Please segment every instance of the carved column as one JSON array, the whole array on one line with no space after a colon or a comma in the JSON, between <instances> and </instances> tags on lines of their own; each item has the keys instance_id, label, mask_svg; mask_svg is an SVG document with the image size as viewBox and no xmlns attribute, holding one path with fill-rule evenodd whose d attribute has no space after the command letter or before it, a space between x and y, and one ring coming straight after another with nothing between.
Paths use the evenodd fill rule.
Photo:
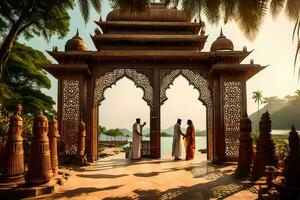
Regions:
<instances>
[{"instance_id":1,"label":"carved column","mask_svg":"<svg viewBox=\"0 0 300 200\"><path fill-rule=\"evenodd\" d=\"M213 105L213 109L214 115L213 113L214 119L214 132L213 145L214 151L213 162L216 163L222 162L226 161L225 148L225 138L223 129L222 125L223 119L222 121L223 111L222 97L223 93L223 87L220 76L217 75L214 79L213 86L214 84L213 90L214 100Z\"/></svg>"},{"instance_id":2,"label":"carved column","mask_svg":"<svg viewBox=\"0 0 300 200\"><path fill-rule=\"evenodd\" d=\"M87 133L86 142L86 146L87 158L89 162L93 162L97 160L98 158L98 140L97 136L98 130L97 126L98 124L98 108L99 104L93 101L95 99L90 97L94 97L94 78L90 78L87 83L87 95L86 100L87 104L86 108L88 109L84 112L84 119L86 123L86 135Z\"/></svg>"},{"instance_id":3,"label":"carved column","mask_svg":"<svg viewBox=\"0 0 300 200\"><path fill-rule=\"evenodd\" d=\"M83 121L81 121L79 127L78 142L78 150L77 154L78 158L83 158L85 154L85 139L86 135L85 124Z\"/></svg>"},{"instance_id":4,"label":"carved column","mask_svg":"<svg viewBox=\"0 0 300 200\"><path fill-rule=\"evenodd\" d=\"M153 79L153 103L153 107L150 112L150 157L153 158L160 158L161 154L160 149L160 72L158 68L154 68Z\"/></svg>"},{"instance_id":5,"label":"carved column","mask_svg":"<svg viewBox=\"0 0 300 200\"><path fill-rule=\"evenodd\" d=\"M49 122L49 133L48 133L50 149L51 160L51 164L53 175L54 176L56 176L58 173L58 163L57 146L57 139L59 136L58 128L58 124L57 120L53 117L52 118Z\"/></svg>"},{"instance_id":6,"label":"carved column","mask_svg":"<svg viewBox=\"0 0 300 200\"><path fill-rule=\"evenodd\" d=\"M26 181L31 184L42 184L48 182L53 176L51 165L50 151L49 146L49 140L47 135L48 133L48 121L47 117L44 116L42 111L38 113L38 115L34 118L33 127L33 137L31 147L29 163L28 168L28 172L26 177Z\"/></svg>"},{"instance_id":7,"label":"carved column","mask_svg":"<svg viewBox=\"0 0 300 200\"><path fill-rule=\"evenodd\" d=\"M278 159L275 155L275 144L272 138L270 133L271 131L271 122L270 117L268 112L267 112L262 115L261 120L259 124L260 133L257 142L257 151L252 172L252 178L257 179L264 175L265 175L265 170L266 166L274 166L276 167L278 163Z\"/></svg>"},{"instance_id":8,"label":"carved column","mask_svg":"<svg viewBox=\"0 0 300 200\"><path fill-rule=\"evenodd\" d=\"M24 183L24 157L23 142L22 144L23 139L21 135L22 135L23 127L23 120L21 116L20 115L22 108L23 107L19 104L18 104L16 112L11 118L10 120L8 136L4 152L4 163L3 168L2 181L8 184L16 185L19 184Z\"/></svg>"},{"instance_id":9,"label":"carved column","mask_svg":"<svg viewBox=\"0 0 300 200\"><path fill-rule=\"evenodd\" d=\"M239 154L237 172L241 175L249 175L251 171L251 167L253 159L253 148L252 144L253 140L251 136L251 132L252 130L251 126L251 122L249 118L247 117L245 117L241 119L240 124L240 135Z\"/></svg>"}]
</instances>

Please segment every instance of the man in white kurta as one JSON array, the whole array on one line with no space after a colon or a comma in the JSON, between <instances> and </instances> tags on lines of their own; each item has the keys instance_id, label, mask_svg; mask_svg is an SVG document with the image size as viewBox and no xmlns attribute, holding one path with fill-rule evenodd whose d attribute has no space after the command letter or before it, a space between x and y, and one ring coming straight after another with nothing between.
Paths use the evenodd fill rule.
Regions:
<instances>
[{"instance_id":1,"label":"man in white kurta","mask_svg":"<svg viewBox=\"0 0 300 200\"><path fill-rule=\"evenodd\" d=\"M184 136L184 134L182 133L180 125L181 125L181 119L178 119L176 124L174 126L173 142L172 149L172 158L173 156L175 160L179 160L181 155L181 135Z\"/></svg>"},{"instance_id":2,"label":"man in white kurta","mask_svg":"<svg viewBox=\"0 0 300 200\"><path fill-rule=\"evenodd\" d=\"M133 129L131 152L131 159L140 159L141 157L142 135L142 129L146 122L144 122L142 126L140 123L140 118L136 119L136 123L133 124Z\"/></svg>"}]
</instances>

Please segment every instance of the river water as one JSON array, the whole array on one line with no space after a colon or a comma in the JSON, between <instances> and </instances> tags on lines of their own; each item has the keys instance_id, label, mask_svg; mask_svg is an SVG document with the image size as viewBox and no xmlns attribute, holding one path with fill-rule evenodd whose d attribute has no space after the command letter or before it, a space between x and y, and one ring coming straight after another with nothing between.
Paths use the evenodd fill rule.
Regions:
<instances>
[{"instance_id":1,"label":"river water","mask_svg":"<svg viewBox=\"0 0 300 200\"><path fill-rule=\"evenodd\" d=\"M161 153L164 154L171 154L172 148L173 137L161 137ZM206 136L196 136L195 139L196 139L195 144L196 142L196 151L198 151L200 149L206 149L207 147L207 143ZM288 136L289 130L272 130L272 136L275 138L288 138ZM107 140L111 140L112 138L108 136L104 135L101 135L100 139L104 141ZM143 140L150 140L150 138L148 137L143 137ZM118 138L121 140L125 140L127 138ZM184 150L183 145L183 140L182 143L182 151ZM131 139L130 137L129 139Z\"/></svg>"}]
</instances>

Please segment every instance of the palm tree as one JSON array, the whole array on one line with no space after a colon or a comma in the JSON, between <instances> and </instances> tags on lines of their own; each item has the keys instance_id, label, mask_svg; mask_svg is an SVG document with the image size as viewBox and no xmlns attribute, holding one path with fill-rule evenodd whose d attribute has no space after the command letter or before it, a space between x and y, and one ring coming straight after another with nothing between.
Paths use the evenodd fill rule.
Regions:
<instances>
[{"instance_id":1,"label":"palm tree","mask_svg":"<svg viewBox=\"0 0 300 200\"><path fill-rule=\"evenodd\" d=\"M256 103L258 104L258 120L260 115L259 112L259 107L261 103L262 105L263 101L262 91L257 90L259 91L254 91L253 94L252 98L255 102Z\"/></svg>"}]
</instances>

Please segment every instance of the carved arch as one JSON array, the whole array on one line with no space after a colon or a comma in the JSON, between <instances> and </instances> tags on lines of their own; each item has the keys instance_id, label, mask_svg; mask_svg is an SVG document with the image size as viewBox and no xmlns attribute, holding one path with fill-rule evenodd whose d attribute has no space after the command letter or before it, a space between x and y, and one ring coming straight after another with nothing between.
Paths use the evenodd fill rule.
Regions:
<instances>
[{"instance_id":1,"label":"carved arch","mask_svg":"<svg viewBox=\"0 0 300 200\"><path fill-rule=\"evenodd\" d=\"M211 107L212 105L212 97L211 92L209 89L209 84L207 80L202 76L188 69L178 69L171 71L169 74L165 75L165 73L161 73L161 78L160 99L160 103L161 105L168 99L166 95L166 90L170 88L170 85L172 85L175 79L180 75L184 76L187 80L188 80L189 84L194 86L194 88L198 90L200 95L198 99L204 103L206 107Z\"/></svg>"},{"instance_id":2,"label":"carved arch","mask_svg":"<svg viewBox=\"0 0 300 200\"><path fill-rule=\"evenodd\" d=\"M143 96L143 100L145 100L150 107L151 109L153 106L153 89L151 85L149 77L143 74L138 72L134 69L115 69L114 71L108 72L96 79L95 83L94 96L94 102L95 106L99 106L104 99L105 99L104 95L104 91L108 88L109 88L113 85L115 85L117 81L124 77L126 77L130 79L135 83L136 87L141 88L144 92Z\"/></svg>"},{"instance_id":3,"label":"carved arch","mask_svg":"<svg viewBox=\"0 0 300 200\"><path fill-rule=\"evenodd\" d=\"M160 103L161 105L168 99L166 95L166 90L170 88L170 85L172 85L175 79L180 75L184 76L188 81L190 85L193 85L195 89L199 90L199 97L198 99L206 106L207 110L206 126L207 130L207 152L208 158L209 160L213 159L214 142L213 123L213 103L212 94L209 88L209 81L199 74L192 71L188 69L178 69L172 71L168 70L164 71L161 71L160 78L161 85L160 90Z\"/></svg>"}]
</instances>

